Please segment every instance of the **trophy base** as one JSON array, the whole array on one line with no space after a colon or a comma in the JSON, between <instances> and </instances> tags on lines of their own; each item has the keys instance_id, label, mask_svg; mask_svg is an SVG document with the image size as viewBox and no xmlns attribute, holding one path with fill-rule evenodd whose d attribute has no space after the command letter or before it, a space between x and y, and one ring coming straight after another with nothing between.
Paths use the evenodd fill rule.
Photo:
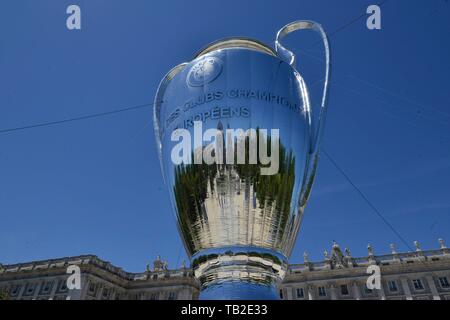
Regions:
<instances>
[{"instance_id":1,"label":"trophy base","mask_svg":"<svg viewBox=\"0 0 450 320\"><path fill-rule=\"evenodd\" d=\"M277 292L277 285L284 277L287 267L287 260L285 256L273 250L250 246L225 246L227 247L213 248L200 251L194 255L192 264L195 276L201 282L201 291L198 299L205 300L275 300L279 299Z\"/></svg>"},{"instance_id":2,"label":"trophy base","mask_svg":"<svg viewBox=\"0 0 450 320\"><path fill-rule=\"evenodd\" d=\"M266 285L237 281L226 281L216 284L211 284L205 289L200 292L199 300L279 300L279 296L277 293L277 289L275 285Z\"/></svg>"}]
</instances>

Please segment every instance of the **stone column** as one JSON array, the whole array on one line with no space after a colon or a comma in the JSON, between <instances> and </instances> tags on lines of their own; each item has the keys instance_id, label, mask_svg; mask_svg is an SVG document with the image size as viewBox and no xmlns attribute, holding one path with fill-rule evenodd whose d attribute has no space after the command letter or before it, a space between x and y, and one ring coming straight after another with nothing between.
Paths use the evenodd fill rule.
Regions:
<instances>
[{"instance_id":1,"label":"stone column","mask_svg":"<svg viewBox=\"0 0 450 320\"><path fill-rule=\"evenodd\" d=\"M102 299L103 285L102 283L98 283L97 286L97 292L95 298L95 300L100 300Z\"/></svg>"},{"instance_id":2,"label":"stone column","mask_svg":"<svg viewBox=\"0 0 450 320\"><path fill-rule=\"evenodd\" d=\"M24 291L28 284L27 283L26 281L21 287L16 299L16 300L20 300L22 296Z\"/></svg>"},{"instance_id":3,"label":"stone column","mask_svg":"<svg viewBox=\"0 0 450 320\"><path fill-rule=\"evenodd\" d=\"M53 279L52 288L50 295L49 300L53 300L57 289L59 284L59 280L60 279L57 278Z\"/></svg>"},{"instance_id":4,"label":"stone column","mask_svg":"<svg viewBox=\"0 0 450 320\"><path fill-rule=\"evenodd\" d=\"M284 288L286 289L286 295L285 300L293 300L292 289L293 291L292 287L288 287Z\"/></svg>"},{"instance_id":5,"label":"stone column","mask_svg":"<svg viewBox=\"0 0 450 320\"><path fill-rule=\"evenodd\" d=\"M355 300L360 300L361 298L361 293L357 282L353 282L352 285L353 296Z\"/></svg>"},{"instance_id":6,"label":"stone column","mask_svg":"<svg viewBox=\"0 0 450 320\"><path fill-rule=\"evenodd\" d=\"M377 290L378 296L380 300L386 300L386 297L383 285L384 284L380 283L380 288L381 289Z\"/></svg>"},{"instance_id":7,"label":"stone column","mask_svg":"<svg viewBox=\"0 0 450 320\"><path fill-rule=\"evenodd\" d=\"M177 290L176 299L174 300L184 300L184 297L186 293L186 290L184 286L182 286Z\"/></svg>"},{"instance_id":8,"label":"stone column","mask_svg":"<svg viewBox=\"0 0 450 320\"><path fill-rule=\"evenodd\" d=\"M407 300L413 300L413 298L409 287L408 282L406 278L401 278L401 284Z\"/></svg>"},{"instance_id":9,"label":"stone column","mask_svg":"<svg viewBox=\"0 0 450 320\"><path fill-rule=\"evenodd\" d=\"M431 275L427 275L426 278L427 281L431 291L434 300L441 300L441 297L440 297L436 287L432 276Z\"/></svg>"},{"instance_id":10,"label":"stone column","mask_svg":"<svg viewBox=\"0 0 450 320\"><path fill-rule=\"evenodd\" d=\"M188 287L186 287L185 291L185 295L184 299L187 300L192 300L194 296L194 290L192 288Z\"/></svg>"},{"instance_id":11,"label":"stone column","mask_svg":"<svg viewBox=\"0 0 450 320\"><path fill-rule=\"evenodd\" d=\"M312 285L308 285L304 288L306 289L305 296L306 296L308 300L315 300L315 294L314 289L315 289Z\"/></svg>"},{"instance_id":12,"label":"stone column","mask_svg":"<svg viewBox=\"0 0 450 320\"><path fill-rule=\"evenodd\" d=\"M87 293L90 283L90 281L87 275L82 275L81 278L81 288L80 299L85 300L87 295Z\"/></svg>"},{"instance_id":13,"label":"stone column","mask_svg":"<svg viewBox=\"0 0 450 320\"><path fill-rule=\"evenodd\" d=\"M117 290L114 286L111 290L110 298L108 299L112 300L116 300L115 299L117 293Z\"/></svg>"},{"instance_id":14,"label":"stone column","mask_svg":"<svg viewBox=\"0 0 450 320\"><path fill-rule=\"evenodd\" d=\"M337 290L337 286L334 284L330 284L329 288L330 290L330 296L331 300L336 300L338 299Z\"/></svg>"},{"instance_id":15,"label":"stone column","mask_svg":"<svg viewBox=\"0 0 450 320\"><path fill-rule=\"evenodd\" d=\"M41 281L37 283L34 294L33 293L33 298L31 299L36 300L37 296L38 297L40 289L41 289L43 282Z\"/></svg>"}]
</instances>

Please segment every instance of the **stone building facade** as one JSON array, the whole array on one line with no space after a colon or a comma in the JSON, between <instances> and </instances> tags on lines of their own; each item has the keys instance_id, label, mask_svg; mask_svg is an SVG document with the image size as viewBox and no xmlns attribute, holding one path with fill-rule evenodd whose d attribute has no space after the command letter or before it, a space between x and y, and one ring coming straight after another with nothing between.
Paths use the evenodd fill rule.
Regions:
<instances>
[{"instance_id":1,"label":"stone building facade","mask_svg":"<svg viewBox=\"0 0 450 320\"><path fill-rule=\"evenodd\" d=\"M438 300L450 300L450 252L442 239L439 239L440 248L436 250L422 250L418 242L414 243L416 248L414 252L399 253L392 243L391 248L391 253L378 256L374 255L373 248L368 245L368 257L353 258L347 248L343 253L335 242L330 253L324 252L325 260L320 262L309 262L307 254L304 255L304 263L290 265L289 271L280 287L280 294L283 299L296 299L301 300L324 299L340 300L348 299L415 300L433 299ZM366 282L374 283L375 269L379 270L380 280L378 288L370 289Z\"/></svg>"},{"instance_id":2,"label":"stone building facade","mask_svg":"<svg viewBox=\"0 0 450 320\"><path fill-rule=\"evenodd\" d=\"M134 273L126 272L108 262L104 261L93 255L70 257L10 265L0 265L0 291L10 299L19 300L65 300L69 299L76 300L167 300L190 300L198 298L199 289L198 284L192 274L191 270L185 267L175 270L169 270L166 263L159 258L155 262L152 271L148 266L146 271L142 273ZM79 266L81 289L71 289L67 288L69 277L74 274L72 270L67 271L69 266Z\"/></svg>"},{"instance_id":3,"label":"stone building facade","mask_svg":"<svg viewBox=\"0 0 450 320\"><path fill-rule=\"evenodd\" d=\"M422 250L419 244L415 242L416 251L400 253L391 244L391 254L375 255L372 247L368 245L368 256L353 258L347 248L343 252L337 243L333 244L330 253L325 250L323 262L310 262L307 253L304 254L304 264L290 264L287 276L279 286L280 298L290 300L335 299L400 299L404 300L423 299L450 300L450 251L440 238L440 248L435 250ZM129 273L93 255L78 256L9 265L0 265L0 292L5 297L16 300L54 300L71 299L94 300L190 300L198 298L199 286L190 269L185 266L175 270L169 270L166 263L158 257L154 262L153 268L147 267L144 273ZM68 289L68 279L72 274L68 270L68 266L77 266L80 273L81 289ZM367 284L369 277L375 288L369 289ZM379 288L376 279L378 271L380 276Z\"/></svg>"}]
</instances>

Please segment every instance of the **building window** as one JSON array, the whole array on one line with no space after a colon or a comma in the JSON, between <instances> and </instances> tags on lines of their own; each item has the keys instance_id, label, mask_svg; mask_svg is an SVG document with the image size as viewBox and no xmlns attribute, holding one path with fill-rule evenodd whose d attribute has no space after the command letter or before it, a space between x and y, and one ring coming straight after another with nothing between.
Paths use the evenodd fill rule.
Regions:
<instances>
[{"instance_id":1,"label":"building window","mask_svg":"<svg viewBox=\"0 0 450 320\"><path fill-rule=\"evenodd\" d=\"M343 295L347 295L349 294L348 287L348 286L344 284L345 285L342 285L340 286L341 290L341 294Z\"/></svg>"},{"instance_id":2,"label":"building window","mask_svg":"<svg viewBox=\"0 0 450 320\"><path fill-rule=\"evenodd\" d=\"M44 284L43 292L46 293L50 291L51 285L53 283L49 282L46 282L45 286Z\"/></svg>"},{"instance_id":3,"label":"building window","mask_svg":"<svg viewBox=\"0 0 450 320\"><path fill-rule=\"evenodd\" d=\"M324 297L322 296L326 296L326 291L324 286L319 286L318 288L318 292L319 296Z\"/></svg>"},{"instance_id":4,"label":"building window","mask_svg":"<svg viewBox=\"0 0 450 320\"><path fill-rule=\"evenodd\" d=\"M29 295L30 295L34 292L35 286L34 284L29 284L27 285L26 294Z\"/></svg>"},{"instance_id":5,"label":"building window","mask_svg":"<svg viewBox=\"0 0 450 320\"><path fill-rule=\"evenodd\" d=\"M303 288L297 288L296 291L297 298L303 298L304 296L304 292Z\"/></svg>"},{"instance_id":6,"label":"building window","mask_svg":"<svg viewBox=\"0 0 450 320\"><path fill-rule=\"evenodd\" d=\"M395 281L391 280L392 281L388 281L388 285L389 291L393 292L397 292L398 290L398 289L397 285Z\"/></svg>"},{"instance_id":7,"label":"building window","mask_svg":"<svg viewBox=\"0 0 450 320\"><path fill-rule=\"evenodd\" d=\"M60 291L66 291L67 289L66 280L61 280L60 285Z\"/></svg>"},{"instance_id":8,"label":"building window","mask_svg":"<svg viewBox=\"0 0 450 320\"><path fill-rule=\"evenodd\" d=\"M18 295L20 287L20 285L17 285L13 286L13 287L11 291L11 296L15 296Z\"/></svg>"},{"instance_id":9,"label":"building window","mask_svg":"<svg viewBox=\"0 0 450 320\"><path fill-rule=\"evenodd\" d=\"M41 290L41 294L45 294L49 293L52 286L52 282L48 281L50 282L47 282L43 285Z\"/></svg>"},{"instance_id":10,"label":"building window","mask_svg":"<svg viewBox=\"0 0 450 320\"><path fill-rule=\"evenodd\" d=\"M439 282L441 287L444 288L449 288L450 286L449 282L448 281L447 277L439 277Z\"/></svg>"},{"instance_id":11,"label":"building window","mask_svg":"<svg viewBox=\"0 0 450 320\"><path fill-rule=\"evenodd\" d=\"M283 290L281 289L280 288L279 293L280 299L283 299Z\"/></svg>"},{"instance_id":12,"label":"building window","mask_svg":"<svg viewBox=\"0 0 450 320\"><path fill-rule=\"evenodd\" d=\"M169 292L168 300L176 300L176 293L174 292Z\"/></svg>"},{"instance_id":13,"label":"building window","mask_svg":"<svg viewBox=\"0 0 450 320\"><path fill-rule=\"evenodd\" d=\"M423 290L424 288L421 280L419 279L414 279L413 282L414 288L417 290Z\"/></svg>"}]
</instances>

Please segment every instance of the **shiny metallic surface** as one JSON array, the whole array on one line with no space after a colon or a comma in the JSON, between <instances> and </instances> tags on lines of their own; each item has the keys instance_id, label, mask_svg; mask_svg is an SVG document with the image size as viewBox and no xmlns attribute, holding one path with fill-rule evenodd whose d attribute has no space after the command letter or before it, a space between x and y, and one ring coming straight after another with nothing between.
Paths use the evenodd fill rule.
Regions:
<instances>
[{"instance_id":1,"label":"shiny metallic surface","mask_svg":"<svg viewBox=\"0 0 450 320\"><path fill-rule=\"evenodd\" d=\"M154 115L156 139L164 178L168 188L181 235L187 252L192 258L192 267L202 286L201 299L277 299L275 285L285 276L287 260L293 248L314 178L317 161L317 153L323 121L318 120L319 128L316 132L312 132L310 103L306 85L300 75L291 64L289 53L277 40L277 50L282 48L284 57L279 57L269 46L247 39L229 39L214 43L200 52L191 62L182 64L171 70L162 81L156 95ZM193 121L201 121L204 131L211 128L222 130L231 129L279 129L280 144L278 173L273 175L261 175L262 164L174 164L171 158L171 151L178 142L170 140L172 132L178 128L186 129L195 136ZM196 148L193 142L191 151L193 155L202 150L207 143ZM321 120L325 110L323 99Z\"/></svg>"},{"instance_id":2,"label":"shiny metallic surface","mask_svg":"<svg viewBox=\"0 0 450 320\"><path fill-rule=\"evenodd\" d=\"M237 300L258 299L270 300L277 299L276 285L278 281L284 277L287 267L288 262L285 256L273 250L264 249L250 246L230 246L220 248L203 250L194 255L192 261L192 266L194 270L194 275L201 281L203 289L200 295L200 299L206 300L213 299L233 299Z\"/></svg>"}]
</instances>

